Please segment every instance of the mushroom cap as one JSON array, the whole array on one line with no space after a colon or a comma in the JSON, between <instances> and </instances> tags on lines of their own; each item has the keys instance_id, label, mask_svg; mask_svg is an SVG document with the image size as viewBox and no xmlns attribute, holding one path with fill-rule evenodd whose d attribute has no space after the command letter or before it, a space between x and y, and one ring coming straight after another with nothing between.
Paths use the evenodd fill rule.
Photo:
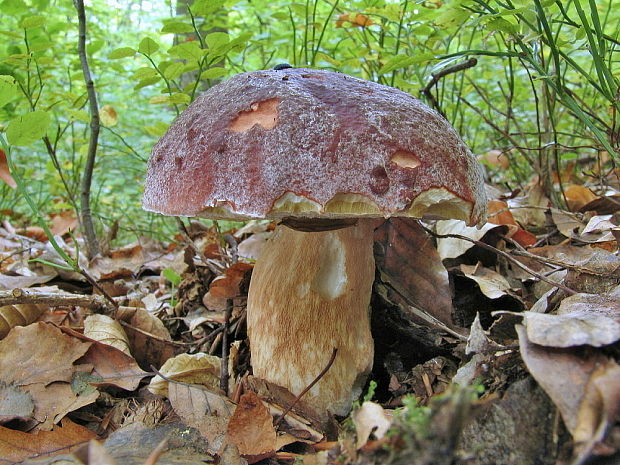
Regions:
<instances>
[{"instance_id":1,"label":"mushroom cap","mask_svg":"<svg viewBox=\"0 0 620 465\"><path fill-rule=\"evenodd\" d=\"M485 220L486 202L481 167L452 127L444 118L419 100L400 90L332 71L292 68L242 73L212 87L188 107L173 123L154 148L149 162L143 204L145 209L169 215L198 216L223 219L282 218L336 218L401 216L462 219L471 225Z\"/></svg>"}]
</instances>

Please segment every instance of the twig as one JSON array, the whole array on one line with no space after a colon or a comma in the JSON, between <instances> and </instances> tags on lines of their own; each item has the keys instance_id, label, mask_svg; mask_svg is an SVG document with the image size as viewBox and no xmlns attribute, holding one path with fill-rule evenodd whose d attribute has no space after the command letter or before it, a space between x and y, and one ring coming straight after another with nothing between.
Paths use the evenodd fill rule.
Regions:
<instances>
[{"instance_id":1,"label":"twig","mask_svg":"<svg viewBox=\"0 0 620 465\"><path fill-rule=\"evenodd\" d=\"M305 388L297 396L285 411L281 414L279 418L274 425L276 432L280 425L286 416L306 393L324 376L331 367L335 360L337 353L338 349L334 348L331 356L327 364L323 369L311 383Z\"/></svg>"},{"instance_id":2,"label":"twig","mask_svg":"<svg viewBox=\"0 0 620 465\"><path fill-rule=\"evenodd\" d=\"M124 320L118 319L117 321L123 326L128 328L152 339L169 345L179 346L186 347L193 346L197 343L191 343L179 342L165 339L134 326ZM134 308L126 307L119 307L120 310L130 309L134 310Z\"/></svg>"},{"instance_id":3,"label":"twig","mask_svg":"<svg viewBox=\"0 0 620 465\"><path fill-rule=\"evenodd\" d=\"M104 297L100 295L85 295L65 293L61 293L39 292L34 289L27 289L18 288L7 291L0 291L0 307L8 305L23 304L44 304L52 307L65 306L77 306L101 310L105 313L111 313L116 310L116 306L111 305L109 301Z\"/></svg>"},{"instance_id":4,"label":"twig","mask_svg":"<svg viewBox=\"0 0 620 465\"><path fill-rule=\"evenodd\" d=\"M432 75L432 78L427 85L423 88L421 92L429 101L433 107L445 117L444 113L442 112L438 103L431 90L435 85L437 85L440 79L450 74L470 68L477 64L477 58L471 58L463 62L445 68L437 73Z\"/></svg>"},{"instance_id":5,"label":"twig","mask_svg":"<svg viewBox=\"0 0 620 465\"><path fill-rule=\"evenodd\" d=\"M541 274L534 271L507 253L481 241L475 240L459 234L439 234L429 229L422 225L422 226L428 233L437 238L455 238L467 241L490 251L507 259L526 272L539 279L572 295L577 294L577 291L573 290L562 284L554 281Z\"/></svg>"},{"instance_id":6,"label":"twig","mask_svg":"<svg viewBox=\"0 0 620 465\"><path fill-rule=\"evenodd\" d=\"M86 20L84 4L84 0L74 0L74 4L77 11L79 24L78 52L80 59L88 96L90 111L90 135L88 151L81 185L81 222L84 229L84 236L86 241L87 251L89 258L93 258L100 253L100 249L97 239L92 217L90 205L90 193L97 149L100 126L99 113L96 94L88 63L86 51Z\"/></svg>"},{"instance_id":7,"label":"twig","mask_svg":"<svg viewBox=\"0 0 620 465\"><path fill-rule=\"evenodd\" d=\"M230 317L232 313L233 305L233 299L227 299L225 315L225 319L223 327L222 338L222 349L220 377L220 388L227 396L228 392L228 332Z\"/></svg>"}]
</instances>

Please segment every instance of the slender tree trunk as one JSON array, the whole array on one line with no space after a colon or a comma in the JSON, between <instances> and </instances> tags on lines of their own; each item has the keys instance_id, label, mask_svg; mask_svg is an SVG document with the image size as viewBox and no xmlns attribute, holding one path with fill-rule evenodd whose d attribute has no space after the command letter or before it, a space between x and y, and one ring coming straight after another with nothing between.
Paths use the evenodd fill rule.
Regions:
<instances>
[{"instance_id":1,"label":"slender tree trunk","mask_svg":"<svg viewBox=\"0 0 620 465\"><path fill-rule=\"evenodd\" d=\"M97 239L92 217L90 205L90 196L93 172L95 163L99 132L100 128L99 113L94 83L91 76L86 53L86 20L84 4L83 0L74 0L74 4L78 14L79 27L78 50L88 96L90 112L90 137L87 157L81 184L81 193L80 197L81 211L80 213L83 232L86 242L87 254L89 258L93 258L100 253L100 247Z\"/></svg>"}]
</instances>

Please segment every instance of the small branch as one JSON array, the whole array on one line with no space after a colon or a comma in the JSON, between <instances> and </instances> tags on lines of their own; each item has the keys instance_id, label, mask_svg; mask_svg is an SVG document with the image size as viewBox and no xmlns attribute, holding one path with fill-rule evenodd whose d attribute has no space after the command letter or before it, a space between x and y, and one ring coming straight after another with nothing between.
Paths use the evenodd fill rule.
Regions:
<instances>
[{"instance_id":1,"label":"small branch","mask_svg":"<svg viewBox=\"0 0 620 465\"><path fill-rule=\"evenodd\" d=\"M25 304L42 304L54 307L61 306L77 306L99 310L106 314L113 313L116 309L105 297L98 295L84 295L64 293L39 292L34 289L27 289L18 288L8 291L0 291L0 307L8 305Z\"/></svg>"},{"instance_id":2,"label":"small branch","mask_svg":"<svg viewBox=\"0 0 620 465\"><path fill-rule=\"evenodd\" d=\"M562 290L571 295L577 294L577 291L573 290L562 284L554 281L541 274L534 271L507 253L481 241L475 240L459 234L439 234L421 225L428 233L437 238L455 238L467 241L490 251L507 259L529 274L549 284Z\"/></svg>"},{"instance_id":3,"label":"small branch","mask_svg":"<svg viewBox=\"0 0 620 465\"><path fill-rule=\"evenodd\" d=\"M426 86L420 91L428 100L435 109L445 117L445 114L441 110L439 105L434 95L432 94L431 89L438 84L439 80L448 75L457 72L465 70L474 66L478 63L476 58L471 58L465 61L448 67L435 74L432 75L432 78Z\"/></svg>"},{"instance_id":4,"label":"small branch","mask_svg":"<svg viewBox=\"0 0 620 465\"><path fill-rule=\"evenodd\" d=\"M223 327L221 364L220 377L220 388L227 396L228 392L228 354L229 350L228 343L228 329L233 307L233 299L227 299L225 315L225 319Z\"/></svg>"},{"instance_id":5,"label":"small branch","mask_svg":"<svg viewBox=\"0 0 620 465\"><path fill-rule=\"evenodd\" d=\"M311 383L305 388L300 393L293 401L285 411L280 415L279 419L275 422L274 426L277 432L280 425L286 416L306 393L324 376L334 363L337 353L338 349L334 348L331 356L327 364L323 369Z\"/></svg>"},{"instance_id":6,"label":"small branch","mask_svg":"<svg viewBox=\"0 0 620 465\"><path fill-rule=\"evenodd\" d=\"M91 259L100 253L100 248L97 239L90 206L90 194L98 142L100 127L99 112L94 84L90 71L86 51L86 20L84 4L84 0L74 0L74 4L78 14L79 26L78 52L80 59L88 96L90 111L90 137L88 151L81 186L81 216L88 257Z\"/></svg>"}]
</instances>

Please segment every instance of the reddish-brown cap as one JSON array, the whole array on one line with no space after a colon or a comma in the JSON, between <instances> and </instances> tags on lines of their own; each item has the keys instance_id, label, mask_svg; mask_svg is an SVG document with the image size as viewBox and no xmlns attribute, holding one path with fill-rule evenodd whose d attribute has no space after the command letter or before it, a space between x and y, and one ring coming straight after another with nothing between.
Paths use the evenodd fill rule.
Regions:
<instances>
[{"instance_id":1,"label":"reddish-brown cap","mask_svg":"<svg viewBox=\"0 0 620 465\"><path fill-rule=\"evenodd\" d=\"M184 111L155 146L149 163L144 196L144 209L170 215L195 216L230 219L305 217L347 218L361 216L406 216L462 219L471 225L484 220L486 204L481 168L455 131L444 118L411 95L393 88L331 71L304 69L285 69L242 73L211 88Z\"/></svg>"}]
</instances>

